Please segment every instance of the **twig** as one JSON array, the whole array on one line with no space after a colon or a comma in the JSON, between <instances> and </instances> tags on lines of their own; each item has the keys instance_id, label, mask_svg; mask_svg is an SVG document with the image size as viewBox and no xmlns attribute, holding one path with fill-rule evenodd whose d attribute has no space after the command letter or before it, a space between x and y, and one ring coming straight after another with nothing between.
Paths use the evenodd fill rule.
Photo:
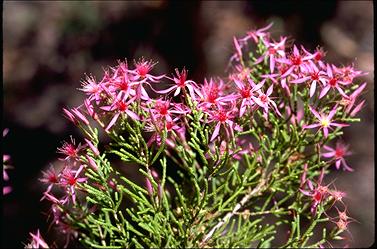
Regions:
<instances>
[{"instance_id":1,"label":"twig","mask_svg":"<svg viewBox=\"0 0 377 249\"><path fill-rule=\"evenodd\" d=\"M265 187L266 181L263 177L261 181L251 192L250 192L242 198L242 200L238 203L237 204L232 211L227 213L223 219L215 226L211 229L211 230L204 238L200 244L200 247L202 247L206 241L212 237L215 231L221 227L223 225L234 215L238 212L238 210L246 204L250 198L258 194L263 191L264 187Z\"/></svg>"}]
</instances>

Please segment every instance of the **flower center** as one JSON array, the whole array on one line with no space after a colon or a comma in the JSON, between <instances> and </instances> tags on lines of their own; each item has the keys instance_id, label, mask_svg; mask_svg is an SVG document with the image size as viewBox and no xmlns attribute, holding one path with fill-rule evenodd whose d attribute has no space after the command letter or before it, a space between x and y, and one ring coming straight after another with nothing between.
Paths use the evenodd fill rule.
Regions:
<instances>
[{"instance_id":1,"label":"flower center","mask_svg":"<svg viewBox=\"0 0 377 249\"><path fill-rule=\"evenodd\" d=\"M337 148L335 152L335 157L338 158L342 158L344 155L345 154L343 149L339 148Z\"/></svg>"},{"instance_id":2,"label":"flower center","mask_svg":"<svg viewBox=\"0 0 377 249\"><path fill-rule=\"evenodd\" d=\"M330 78L329 84L331 87L335 87L337 84L337 79L336 78L332 78L331 80Z\"/></svg>"},{"instance_id":3,"label":"flower center","mask_svg":"<svg viewBox=\"0 0 377 249\"><path fill-rule=\"evenodd\" d=\"M164 116L168 114L168 107L167 106L162 104L162 106L161 104L158 108L160 114Z\"/></svg>"},{"instance_id":4,"label":"flower center","mask_svg":"<svg viewBox=\"0 0 377 249\"><path fill-rule=\"evenodd\" d=\"M322 194L318 191L317 190L313 197L316 202L320 202L322 198Z\"/></svg>"},{"instance_id":5,"label":"flower center","mask_svg":"<svg viewBox=\"0 0 377 249\"><path fill-rule=\"evenodd\" d=\"M67 144L65 148L65 151L68 156L75 157L77 156L76 147L75 149L74 145L70 144Z\"/></svg>"},{"instance_id":6,"label":"flower center","mask_svg":"<svg viewBox=\"0 0 377 249\"><path fill-rule=\"evenodd\" d=\"M186 73L182 73L179 77L179 79L178 86L182 88L185 86L186 78L186 76L187 78Z\"/></svg>"},{"instance_id":7,"label":"flower center","mask_svg":"<svg viewBox=\"0 0 377 249\"><path fill-rule=\"evenodd\" d=\"M128 106L127 105L126 103L120 100L121 101L118 101L116 105L118 110L122 112L126 111Z\"/></svg>"},{"instance_id":8,"label":"flower center","mask_svg":"<svg viewBox=\"0 0 377 249\"><path fill-rule=\"evenodd\" d=\"M68 184L72 186L76 184L76 179L74 177L70 176L68 179Z\"/></svg>"},{"instance_id":9,"label":"flower center","mask_svg":"<svg viewBox=\"0 0 377 249\"><path fill-rule=\"evenodd\" d=\"M240 93L243 98L249 98L251 96L250 92L250 88L243 88L245 89L241 89L240 92Z\"/></svg>"},{"instance_id":10,"label":"flower center","mask_svg":"<svg viewBox=\"0 0 377 249\"><path fill-rule=\"evenodd\" d=\"M275 49L271 47L271 48L268 49L268 53L271 55L275 54L276 53L276 49Z\"/></svg>"},{"instance_id":11,"label":"flower center","mask_svg":"<svg viewBox=\"0 0 377 249\"><path fill-rule=\"evenodd\" d=\"M261 102L266 103L267 101L267 96L264 94L263 94L259 97L261 101Z\"/></svg>"},{"instance_id":12,"label":"flower center","mask_svg":"<svg viewBox=\"0 0 377 249\"><path fill-rule=\"evenodd\" d=\"M324 127L328 127L330 123L330 122L327 118L323 118L321 121L321 125Z\"/></svg>"},{"instance_id":13,"label":"flower center","mask_svg":"<svg viewBox=\"0 0 377 249\"><path fill-rule=\"evenodd\" d=\"M314 57L315 61L316 59L317 61L322 59L322 54L319 52L317 52Z\"/></svg>"},{"instance_id":14,"label":"flower center","mask_svg":"<svg viewBox=\"0 0 377 249\"><path fill-rule=\"evenodd\" d=\"M314 80L319 80L319 73L317 72L318 73L313 73L311 74L311 78L314 82Z\"/></svg>"},{"instance_id":15,"label":"flower center","mask_svg":"<svg viewBox=\"0 0 377 249\"><path fill-rule=\"evenodd\" d=\"M225 122L227 120L227 116L226 112L222 111L219 111L218 114L218 120L221 122Z\"/></svg>"},{"instance_id":16,"label":"flower center","mask_svg":"<svg viewBox=\"0 0 377 249\"><path fill-rule=\"evenodd\" d=\"M146 75L149 71L149 67L148 67L145 65L139 65L137 68L138 74L143 77L147 76Z\"/></svg>"},{"instance_id":17,"label":"flower center","mask_svg":"<svg viewBox=\"0 0 377 249\"><path fill-rule=\"evenodd\" d=\"M122 79L122 81L116 85L120 88L119 89L124 91L128 90L129 86L128 82L124 79Z\"/></svg>"},{"instance_id":18,"label":"flower center","mask_svg":"<svg viewBox=\"0 0 377 249\"><path fill-rule=\"evenodd\" d=\"M48 179L49 181L49 182L53 183L57 183L58 182L57 177L53 174L51 174Z\"/></svg>"},{"instance_id":19,"label":"flower center","mask_svg":"<svg viewBox=\"0 0 377 249\"><path fill-rule=\"evenodd\" d=\"M291 57L290 59L293 65L298 66L302 64L301 56L291 56Z\"/></svg>"},{"instance_id":20,"label":"flower center","mask_svg":"<svg viewBox=\"0 0 377 249\"><path fill-rule=\"evenodd\" d=\"M212 103L216 103L215 102L218 96L218 94L216 90L212 90L212 91L208 93L208 98L207 96L208 102Z\"/></svg>"}]
</instances>

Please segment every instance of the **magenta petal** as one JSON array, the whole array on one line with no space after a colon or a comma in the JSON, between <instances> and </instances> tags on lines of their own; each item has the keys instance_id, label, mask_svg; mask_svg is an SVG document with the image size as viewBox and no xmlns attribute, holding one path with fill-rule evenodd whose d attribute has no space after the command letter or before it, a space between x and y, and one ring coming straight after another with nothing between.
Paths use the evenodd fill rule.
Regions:
<instances>
[{"instance_id":1,"label":"magenta petal","mask_svg":"<svg viewBox=\"0 0 377 249\"><path fill-rule=\"evenodd\" d=\"M314 94L316 89L316 81L314 80L311 85L310 88L310 96L311 98Z\"/></svg>"},{"instance_id":2,"label":"magenta petal","mask_svg":"<svg viewBox=\"0 0 377 249\"><path fill-rule=\"evenodd\" d=\"M326 138L328 137L328 128L327 127L323 127L324 135L325 139Z\"/></svg>"},{"instance_id":3,"label":"magenta petal","mask_svg":"<svg viewBox=\"0 0 377 249\"><path fill-rule=\"evenodd\" d=\"M350 114L351 117L355 116L361 109L363 107L365 100L364 100L356 106Z\"/></svg>"},{"instance_id":4,"label":"magenta petal","mask_svg":"<svg viewBox=\"0 0 377 249\"><path fill-rule=\"evenodd\" d=\"M323 148L329 151L333 152L336 151L332 148L326 145L324 145Z\"/></svg>"},{"instance_id":5,"label":"magenta petal","mask_svg":"<svg viewBox=\"0 0 377 249\"><path fill-rule=\"evenodd\" d=\"M335 156L335 152L328 152L327 153L323 153L320 155L327 158L331 158Z\"/></svg>"},{"instance_id":6,"label":"magenta petal","mask_svg":"<svg viewBox=\"0 0 377 249\"><path fill-rule=\"evenodd\" d=\"M252 91L257 91L261 88L262 88L265 82L264 79L262 82L256 85L252 88Z\"/></svg>"},{"instance_id":7,"label":"magenta petal","mask_svg":"<svg viewBox=\"0 0 377 249\"><path fill-rule=\"evenodd\" d=\"M100 154L98 150L91 142L91 141L85 138L86 139L84 139L91 149L96 156L99 156Z\"/></svg>"},{"instance_id":8,"label":"magenta petal","mask_svg":"<svg viewBox=\"0 0 377 249\"><path fill-rule=\"evenodd\" d=\"M355 90L351 95L352 98L356 98L362 91L365 87L367 83L366 82L364 83Z\"/></svg>"},{"instance_id":9,"label":"magenta petal","mask_svg":"<svg viewBox=\"0 0 377 249\"><path fill-rule=\"evenodd\" d=\"M341 161L339 160L338 159L335 163L336 169L338 169L339 171Z\"/></svg>"},{"instance_id":10,"label":"magenta petal","mask_svg":"<svg viewBox=\"0 0 377 249\"><path fill-rule=\"evenodd\" d=\"M170 92L176 88L178 87L175 85L169 88L168 89L155 91L156 93L165 94Z\"/></svg>"},{"instance_id":11,"label":"magenta petal","mask_svg":"<svg viewBox=\"0 0 377 249\"><path fill-rule=\"evenodd\" d=\"M247 107L246 102L248 100L244 99L243 99L240 107L239 116L242 117L246 109L246 105Z\"/></svg>"},{"instance_id":12,"label":"magenta petal","mask_svg":"<svg viewBox=\"0 0 377 249\"><path fill-rule=\"evenodd\" d=\"M268 89L266 93L267 96L270 96L272 94L273 90L273 85L271 85Z\"/></svg>"},{"instance_id":13,"label":"magenta petal","mask_svg":"<svg viewBox=\"0 0 377 249\"><path fill-rule=\"evenodd\" d=\"M272 54L270 57L270 69L271 73L273 73L275 66L275 62L274 57Z\"/></svg>"},{"instance_id":14,"label":"magenta petal","mask_svg":"<svg viewBox=\"0 0 377 249\"><path fill-rule=\"evenodd\" d=\"M296 56L300 56L298 49L297 49L296 45L294 45L293 52L294 55Z\"/></svg>"},{"instance_id":15,"label":"magenta petal","mask_svg":"<svg viewBox=\"0 0 377 249\"><path fill-rule=\"evenodd\" d=\"M291 83L299 84L304 82L308 80L310 77L304 77L302 78L297 78L299 79L288 81Z\"/></svg>"},{"instance_id":16,"label":"magenta petal","mask_svg":"<svg viewBox=\"0 0 377 249\"><path fill-rule=\"evenodd\" d=\"M138 115L133 112L129 110L124 111L126 112L128 116L129 116L133 119L136 120L140 120L138 116L136 116Z\"/></svg>"},{"instance_id":17,"label":"magenta petal","mask_svg":"<svg viewBox=\"0 0 377 249\"><path fill-rule=\"evenodd\" d=\"M215 127L214 131L211 137L210 141L212 141L218 136L220 128L221 123L219 121Z\"/></svg>"},{"instance_id":18,"label":"magenta petal","mask_svg":"<svg viewBox=\"0 0 377 249\"><path fill-rule=\"evenodd\" d=\"M350 168L342 157L341 161L343 166L345 170L352 172L354 171L351 167Z\"/></svg>"},{"instance_id":19,"label":"magenta petal","mask_svg":"<svg viewBox=\"0 0 377 249\"><path fill-rule=\"evenodd\" d=\"M180 93L181 88L179 87L177 87L176 91L175 91L173 96L175 97L176 96Z\"/></svg>"},{"instance_id":20,"label":"magenta petal","mask_svg":"<svg viewBox=\"0 0 377 249\"><path fill-rule=\"evenodd\" d=\"M266 53L265 53L257 59L254 63L254 64L258 64L262 62L266 56Z\"/></svg>"},{"instance_id":21,"label":"magenta petal","mask_svg":"<svg viewBox=\"0 0 377 249\"><path fill-rule=\"evenodd\" d=\"M310 106L309 107L310 110L317 119L321 120L322 118L316 110Z\"/></svg>"},{"instance_id":22,"label":"magenta petal","mask_svg":"<svg viewBox=\"0 0 377 249\"><path fill-rule=\"evenodd\" d=\"M308 129L315 128L321 126L321 124L313 124L309 125L305 125L304 124L303 129Z\"/></svg>"},{"instance_id":23,"label":"magenta petal","mask_svg":"<svg viewBox=\"0 0 377 249\"><path fill-rule=\"evenodd\" d=\"M327 87L323 88L320 94L319 99L320 99L327 94L327 93L330 89L330 86L325 86Z\"/></svg>"},{"instance_id":24,"label":"magenta petal","mask_svg":"<svg viewBox=\"0 0 377 249\"><path fill-rule=\"evenodd\" d=\"M114 124L118 118L120 114L121 113L116 113L106 128L105 131L109 131L109 130Z\"/></svg>"},{"instance_id":25,"label":"magenta petal","mask_svg":"<svg viewBox=\"0 0 377 249\"><path fill-rule=\"evenodd\" d=\"M259 105L259 106L264 108L264 106L263 102L260 101L259 98L255 98L257 97L252 96L252 98L257 105Z\"/></svg>"},{"instance_id":26,"label":"magenta petal","mask_svg":"<svg viewBox=\"0 0 377 249\"><path fill-rule=\"evenodd\" d=\"M335 106L330 112L327 117L329 119L327 120L332 120L332 119L336 113L337 106Z\"/></svg>"},{"instance_id":27,"label":"magenta petal","mask_svg":"<svg viewBox=\"0 0 377 249\"><path fill-rule=\"evenodd\" d=\"M299 190L300 192L307 196L312 196L309 191L304 190L300 189Z\"/></svg>"},{"instance_id":28,"label":"magenta petal","mask_svg":"<svg viewBox=\"0 0 377 249\"><path fill-rule=\"evenodd\" d=\"M331 78L333 78L333 76L331 68L329 64L327 64L327 75Z\"/></svg>"},{"instance_id":29,"label":"magenta petal","mask_svg":"<svg viewBox=\"0 0 377 249\"><path fill-rule=\"evenodd\" d=\"M281 78L284 78L291 74L291 72L292 72L294 68L292 67L290 67L282 76L281 74Z\"/></svg>"}]
</instances>

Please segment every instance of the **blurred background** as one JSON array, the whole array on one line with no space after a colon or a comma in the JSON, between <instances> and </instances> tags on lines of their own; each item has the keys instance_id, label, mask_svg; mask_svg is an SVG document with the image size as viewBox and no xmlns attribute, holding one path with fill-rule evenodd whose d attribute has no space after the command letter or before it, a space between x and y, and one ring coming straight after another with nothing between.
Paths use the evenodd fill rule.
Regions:
<instances>
[{"instance_id":1,"label":"blurred background","mask_svg":"<svg viewBox=\"0 0 377 249\"><path fill-rule=\"evenodd\" d=\"M56 164L56 148L71 135L80 140L78 130L64 118L61 111L63 107L74 107L82 101L83 97L77 89L85 73L91 73L99 78L102 74L103 67L115 65L117 60L126 58L131 61L142 56L159 62L155 69L156 73L173 73L174 68L186 67L189 71L189 77L198 82L209 76L222 75L232 52L232 36L241 37L249 30L275 22L271 32L288 35L311 50L320 44L327 50L327 61L339 64L354 64L356 68L370 73L361 80L367 81L366 105L360 115L362 122L345 129L344 141L350 143L353 155L348 158L349 164L356 170L352 173L334 171L329 178L336 178L336 188L347 192L346 201L350 215L358 221L350 224L353 240L348 243L350 247L369 247L374 241L375 230L374 169L374 103L373 6L372 1L256 1L224 2L208 1L200 2L168 1L130 1L40 2L4 1L3 9L3 127L10 129L9 134L2 140L3 152L11 155L11 164L15 167L8 172L13 191L2 198L3 209L1 243L3 248L23 247L22 242L27 242L29 232L35 232L39 228L42 234L47 234L48 226L44 212L48 211L47 202L39 202L44 188L37 180L41 175L40 171L48 167L49 163ZM46 236L47 242L52 241Z\"/></svg>"}]
</instances>

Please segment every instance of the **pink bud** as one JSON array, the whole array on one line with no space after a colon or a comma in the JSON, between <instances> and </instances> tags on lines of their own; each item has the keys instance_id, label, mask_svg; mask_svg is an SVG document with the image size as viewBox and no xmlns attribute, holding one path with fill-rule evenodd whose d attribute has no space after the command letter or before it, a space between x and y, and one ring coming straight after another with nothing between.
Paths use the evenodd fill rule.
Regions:
<instances>
[{"instance_id":1,"label":"pink bud","mask_svg":"<svg viewBox=\"0 0 377 249\"><path fill-rule=\"evenodd\" d=\"M88 165L93 169L96 171L98 170L98 167L94 160L90 157L86 155L86 157L88 161L89 164Z\"/></svg>"},{"instance_id":2,"label":"pink bud","mask_svg":"<svg viewBox=\"0 0 377 249\"><path fill-rule=\"evenodd\" d=\"M77 121L73 114L67 110L68 109L63 108L63 111L66 117L67 118L71 121L76 125L77 125Z\"/></svg>"},{"instance_id":3,"label":"pink bud","mask_svg":"<svg viewBox=\"0 0 377 249\"><path fill-rule=\"evenodd\" d=\"M90 140L86 139L84 139L91 149L96 156L99 156L100 154L97 148L92 144Z\"/></svg>"},{"instance_id":4,"label":"pink bud","mask_svg":"<svg viewBox=\"0 0 377 249\"><path fill-rule=\"evenodd\" d=\"M77 117L83 122L84 122L85 125L89 125L89 122L85 116L76 108L75 108L71 110L74 114L76 114Z\"/></svg>"}]
</instances>

